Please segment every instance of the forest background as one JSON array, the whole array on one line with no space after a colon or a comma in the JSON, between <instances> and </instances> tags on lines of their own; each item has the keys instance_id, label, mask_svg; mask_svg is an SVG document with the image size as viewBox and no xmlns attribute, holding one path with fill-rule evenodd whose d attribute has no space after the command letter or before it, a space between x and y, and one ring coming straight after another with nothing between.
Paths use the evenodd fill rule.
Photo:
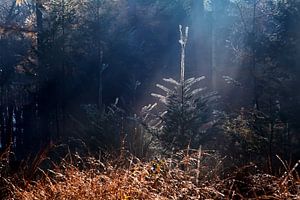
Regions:
<instances>
[{"instance_id":1,"label":"forest background","mask_svg":"<svg viewBox=\"0 0 300 200\"><path fill-rule=\"evenodd\" d=\"M21 160L53 144L67 144L75 152L81 152L83 143L87 146L86 150L93 154L106 151L117 152L123 148L139 158L150 158L158 154L167 154L177 149L190 147L214 150L221 156L227 156L230 164L241 165L253 161L272 172L274 167L281 164L276 155L287 161L298 161L300 153L299 136L300 95L299 91L300 33L298 23L300 19L300 3L296 0L222 0L218 1L192 0L58 0L1 0L0 6L0 149L3 153L10 149L11 159L17 163ZM185 107L168 93L166 97L170 115L164 115L159 111L154 114L153 107L162 109L156 97L162 100L165 96L159 96L164 83L163 78L173 77L166 84L180 80L180 49L178 25L189 26L189 34L186 46L185 78L206 76L200 83L201 95L194 100L194 92L187 98ZM185 113L176 111L176 107L192 109ZM155 124L149 117L149 113L161 120ZM197 116L189 115L197 112Z\"/></svg>"}]
</instances>

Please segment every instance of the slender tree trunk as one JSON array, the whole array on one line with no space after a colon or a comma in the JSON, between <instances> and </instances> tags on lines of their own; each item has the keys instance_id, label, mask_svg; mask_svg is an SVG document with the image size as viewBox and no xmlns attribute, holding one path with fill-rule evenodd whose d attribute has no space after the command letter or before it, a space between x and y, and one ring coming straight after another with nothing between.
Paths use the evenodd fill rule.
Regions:
<instances>
[{"instance_id":1,"label":"slender tree trunk","mask_svg":"<svg viewBox=\"0 0 300 200\"><path fill-rule=\"evenodd\" d=\"M40 53L42 41L41 36L43 29L43 21L42 17L43 19L41 8L42 10L42 4L40 0L36 0L35 7L36 20L37 36L37 45L38 59L39 63L41 59L40 58ZM39 65L38 67L40 67Z\"/></svg>"},{"instance_id":2,"label":"slender tree trunk","mask_svg":"<svg viewBox=\"0 0 300 200\"><path fill-rule=\"evenodd\" d=\"M179 131L181 136L183 136L185 131L184 128L185 125L183 120L184 110L184 96L185 78L185 50L188 38L188 27L185 28L185 32L183 33L182 27L183 26L179 25L180 38L179 42L181 46L181 55L180 70L180 74L181 98L181 113L179 125Z\"/></svg>"},{"instance_id":3,"label":"slender tree trunk","mask_svg":"<svg viewBox=\"0 0 300 200\"><path fill-rule=\"evenodd\" d=\"M215 0L213 0L212 3L211 20L211 75L210 80L211 78L211 86L213 90L216 90L216 77L217 63L216 40L216 4Z\"/></svg>"},{"instance_id":4,"label":"slender tree trunk","mask_svg":"<svg viewBox=\"0 0 300 200\"><path fill-rule=\"evenodd\" d=\"M202 39L205 38L205 28L203 28L205 24L204 13L204 4L203 0L196 0L198 1L193 1L192 7L190 8L193 8L191 15L191 20L192 18L191 25L191 40L194 41L190 44L192 49L191 56L196 67L195 69L197 76L200 74L204 75L203 74L203 66L206 66L205 62L207 61L204 59L205 55L206 48L202 48L205 46L205 42L207 42Z\"/></svg>"},{"instance_id":5,"label":"slender tree trunk","mask_svg":"<svg viewBox=\"0 0 300 200\"><path fill-rule=\"evenodd\" d=\"M9 11L9 13L6 17L5 22L6 25L10 24L11 21L13 17L13 14L15 10L16 4L16 0L14 0Z\"/></svg>"},{"instance_id":6,"label":"slender tree trunk","mask_svg":"<svg viewBox=\"0 0 300 200\"><path fill-rule=\"evenodd\" d=\"M97 53L98 71L98 103L97 101L98 108L101 112L103 109L103 70L104 72L103 65L103 51L101 47L101 42L100 31L101 25L100 12L101 4L100 0L97 0L97 21L97 26L98 24L97 31Z\"/></svg>"},{"instance_id":7,"label":"slender tree trunk","mask_svg":"<svg viewBox=\"0 0 300 200\"><path fill-rule=\"evenodd\" d=\"M254 0L253 3L253 11L252 28L251 38L252 42L252 69L251 73L253 78L253 82L254 98L254 108L258 110L259 110L258 90L257 83L256 65L256 14L257 4L256 0Z\"/></svg>"},{"instance_id":8,"label":"slender tree trunk","mask_svg":"<svg viewBox=\"0 0 300 200\"><path fill-rule=\"evenodd\" d=\"M6 116L7 116L6 121L6 132L7 136L6 141L7 147L11 147L12 146L13 138L13 122L12 124L13 118L12 120L13 114L12 107L10 106L7 107Z\"/></svg>"},{"instance_id":9,"label":"slender tree trunk","mask_svg":"<svg viewBox=\"0 0 300 200\"><path fill-rule=\"evenodd\" d=\"M44 124L42 119L40 119L39 114L39 110L41 106L42 102L39 102L39 98L38 93L41 82L43 78L42 77L43 70L42 57L42 46L43 20L43 16L42 11L43 7L41 1L42 0L36 0L35 3L36 31L37 29L36 37L36 41L37 61L37 67L39 72L38 77L39 75L39 80L37 80L35 89L34 108L35 128L35 137L36 137L40 140L41 140L40 129L40 123ZM41 142L42 141L37 141L37 142Z\"/></svg>"},{"instance_id":10,"label":"slender tree trunk","mask_svg":"<svg viewBox=\"0 0 300 200\"><path fill-rule=\"evenodd\" d=\"M269 154L268 159L269 173L271 173L272 175L273 169L273 145L274 129L274 124L272 121L269 125L269 130L270 132L269 135L270 133L269 138L269 148L268 146L269 150L268 148Z\"/></svg>"},{"instance_id":11,"label":"slender tree trunk","mask_svg":"<svg viewBox=\"0 0 300 200\"><path fill-rule=\"evenodd\" d=\"M65 55L65 0L63 0L61 1L62 7L62 11L61 15L62 19L62 25L61 23L62 29L62 40L63 38L62 45L62 55L63 53L62 60L62 89L61 87L62 93L61 92L62 103L61 107L62 113L62 125L61 134L64 135L66 127L66 95L65 97L66 89L66 74ZM59 132L58 135L59 138L61 136Z\"/></svg>"}]
</instances>

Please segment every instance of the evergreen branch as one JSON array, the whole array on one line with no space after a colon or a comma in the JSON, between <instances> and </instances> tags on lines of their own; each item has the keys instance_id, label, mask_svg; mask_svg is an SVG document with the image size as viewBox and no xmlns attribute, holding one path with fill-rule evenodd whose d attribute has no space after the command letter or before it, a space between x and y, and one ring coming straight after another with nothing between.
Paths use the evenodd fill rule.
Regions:
<instances>
[{"instance_id":1,"label":"evergreen branch","mask_svg":"<svg viewBox=\"0 0 300 200\"><path fill-rule=\"evenodd\" d=\"M177 86L180 86L181 84L172 78L164 78L163 80L166 82L173 84Z\"/></svg>"}]
</instances>

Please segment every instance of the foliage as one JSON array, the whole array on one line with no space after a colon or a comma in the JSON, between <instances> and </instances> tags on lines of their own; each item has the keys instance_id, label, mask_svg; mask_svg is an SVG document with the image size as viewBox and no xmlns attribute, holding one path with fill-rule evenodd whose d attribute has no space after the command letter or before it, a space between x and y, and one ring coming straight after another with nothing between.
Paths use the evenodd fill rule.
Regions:
<instances>
[{"instance_id":1,"label":"foliage","mask_svg":"<svg viewBox=\"0 0 300 200\"><path fill-rule=\"evenodd\" d=\"M170 87L159 84L155 85L164 92L164 95L152 93L151 96L158 98L159 102L144 108L144 111L152 112L155 106L159 107L153 118L153 113L145 116L144 119L145 121L149 115L148 125L159 132L155 136L161 141L163 146L168 150L177 149L175 150L181 149L189 145L193 148L197 148L203 142L201 135L201 126L206 123L207 123L210 116L209 103L215 99L215 93L202 93L206 89L198 85L205 77L203 76L196 78L190 78L185 81L185 50L188 37L188 27L186 27L184 35L180 24L179 28L180 34L181 55L180 82L177 81L171 78L163 79Z\"/></svg>"},{"instance_id":2,"label":"foliage","mask_svg":"<svg viewBox=\"0 0 300 200\"><path fill-rule=\"evenodd\" d=\"M135 114L131 117L124 109L120 108L118 99L116 99L115 103L108 106L103 110L99 110L96 105L83 105L82 107L86 114L86 119L85 120L73 118L74 124L77 128L76 132L79 134L75 137L82 138L87 144L88 148L91 153L95 153L97 154L99 150L108 150L117 154L119 154L125 149L129 151L132 154L139 158L145 158L152 157L153 153L150 146L153 145L153 136L147 132L141 124L140 118Z\"/></svg>"},{"instance_id":3,"label":"foliage","mask_svg":"<svg viewBox=\"0 0 300 200\"><path fill-rule=\"evenodd\" d=\"M299 141L297 134L289 129L295 125L294 119L288 113L294 112L298 105L293 100L298 98L298 92L292 89L291 83L296 84L293 74L297 73L295 70L295 49L297 40L290 26L298 16L293 10L300 5L294 1L287 2L279 1L234 1L236 9L232 8L236 16L227 41L228 46L234 53L235 62L237 66L238 80L228 76L223 76L226 82L234 85L234 93L239 94L243 97L243 102L238 105L237 111L232 111L235 103L228 101L231 107L226 118L224 127L226 133L230 133L231 140L230 144L236 148L231 149L231 153L235 154L238 162L239 153L243 161L250 159L255 160L271 169L274 165L278 166L280 163L274 164L275 154L277 154L288 159L296 157L297 150L293 153L295 148L290 148L292 145L292 140ZM289 6L293 5L293 9Z\"/></svg>"},{"instance_id":4,"label":"foliage","mask_svg":"<svg viewBox=\"0 0 300 200\"><path fill-rule=\"evenodd\" d=\"M203 77L198 78L190 78L185 81L183 86L173 79L163 79L168 83L172 83L172 88L170 89L164 86L158 84L157 87L158 87L166 92L165 96L156 94L152 94L153 96L158 97L161 103L162 110L158 113L160 121L158 121L155 125L161 132L158 137L162 140L164 144L168 149L172 149L174 147L177 149L183 148L189 145L194 148L195 148L205 141L201 141L201 126L209 121L209 109L208 105L212 99L214 93L203 93L204 88L199 87L198 83L205 78Z\"/></svg>"},{"instance_id":5,"label":"foliage","mask_svg":"<svg viewBox=\"0 0 300 200\"><path fill-rule=\"evenodd\" d=\"M206 148L219 150L222 154L230 156L235 163L244 164L251 160L271 168L280 165L274 154L278 154L287 160L297 160L300 154L299 141L300 120L299 91L299 35L300 3L296 0L283 1L267 0L201 0L197 1L187 0L58 0L40 1L18 0L1 0L0 8L0 152L13 145L12 150L18 160L24 158L50 143L74 137L84 139L93 151L100 149L110 149L114 152L124 148L140 158L151 156L150 150L159 149L159 152L182 149L189 146L197 149L201 143ZM180 38L180 43L187 52L188 67L185 74L189 77L196 77L185 80L182 72L180 79L164 79L164 83L156 86L163 92L153 95L158 98L157 103L144 107L140 115L137 110L151 101L147 95L153 83L164 76L177 77L177 61L178 49L174 44L178 37L175 29L178 23L187 24L190 28L189 45L185 48L187 38ZM218 90L224 104L221 111L212 110L211 104L216 98L216 93L207 92L212 90ZM218 113L225 117L221 129L213 129L222 122L215 118ZM220 77L237 87L228 87ZM112 104L116 98L121 99L117 107ZM200 74L207 77L202 81L196 78ZM204 91L202 83L208 86Z\"/></svg>"},{"instance_id":6,"label":"foliage","mask_svg":"<svg viewBox=\"0 0 300 200\"><path fill-rule=\"evenodd\" d=\"M107 161L104 163L92 157L83 158L76 155L69 161L64 161L54 169L45 171L41 170L43 176L35 182L30 182L30 180L22 180L29 183L23 186L18 185L15 179L4 179L7 185L8 199L90 199L188 199L255 199L259 198L268 199L291 199L299 197L300 193L299 188L299 177L297 176L296 169L299 163L290 168L283 163L286 168L284 175L278 177L259 172L251 165L236 169L223 179L220 175L222 164L222 159L208 151L188 149L163 159L157 159L147 162L143 162L138 159L133 157L123 158ZM78 161L83 162L85 167L82 169L77 166Z\"/></svg>"},{"instance_id":7,"label":"foliage","mask_svg":"<svg viewBox=\"0 0 300 200\"><path fill-rule=\"evenodd\" d=\"M87 115L87 120L85 124L82 124L83 128L84 129L80 132L82 136L78 136L84 138L84 141L88 142L88 146L96 152L100 146L102 148L111 149L111 150L120 148L120 141L123 139L124 135L121 135L124 130L125 115L124 110L118 107L118 98L115 103L109 106L103 111L99 110L96 105L84 105L83 108Z\"/></svg>"}]
</instances>

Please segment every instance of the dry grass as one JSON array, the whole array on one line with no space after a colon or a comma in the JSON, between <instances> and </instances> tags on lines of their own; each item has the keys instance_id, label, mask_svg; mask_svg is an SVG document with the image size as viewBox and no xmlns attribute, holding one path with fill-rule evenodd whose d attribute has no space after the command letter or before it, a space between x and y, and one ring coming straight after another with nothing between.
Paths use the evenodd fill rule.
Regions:
<instances>
[{"instance_id":1,"label":"dry grass","mask_svg":"<svg viewBox=\"0 0 300 200\"><path fill-rule=\"evenodd\" d=\"M212 153L199 150L195 150L183 151L167 159L154 159L153 161L143 162L131 156L121 157L113 161L106 162L105 164L96 159L90 157L85 159L75 156L70 160L64 162L54 170L50 170L44 171L39 169L42 175L37 181L24 182L23 186L18 186L11 180L7 179L3 179L9 186L9 199L31 200L35 199L40 200L47 199L72 199L76 200L87 199L118 199L122 200L139 199L221 199L300 199L300 180L296 172L297 164L290 170L285 164L286 172L282 177L277 177L266 174L259 173L253 174L248 173L253 166L248 166L237 170L224 178L220 178L222 167L222 159Z\"/></svg>"}]
</instances>

